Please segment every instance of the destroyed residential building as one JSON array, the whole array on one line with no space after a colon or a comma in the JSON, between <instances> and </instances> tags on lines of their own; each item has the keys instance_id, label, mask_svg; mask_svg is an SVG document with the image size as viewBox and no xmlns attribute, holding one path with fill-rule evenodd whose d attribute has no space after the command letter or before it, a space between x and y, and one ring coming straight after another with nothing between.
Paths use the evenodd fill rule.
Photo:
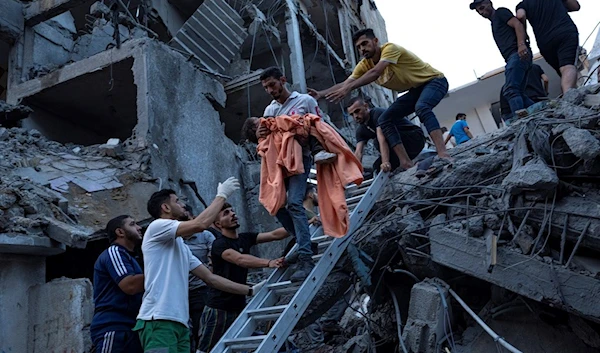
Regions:
<instances>
[{"instance_id":1,"label":"destroyed residential building","mask_svg":"<svg viewBox=\"0 0 600 353\"><path fill-rule=\"evenodd\" d=\"M76 0L0 1L0 101L0 132L0 352L90 352L89 326L93 312L91 279L95 257L108 246L103 229L109 218L127 213L143 225L150 221L145 205L150 194L161 188L174 188L198 211L215 196L217 183L233 175L242 181L244 192L231 199L246 230L262 231L274 227L275 221L257 201L260 165L252 146L241 144L240 128L246 117L261 116L270 99L258 81L262 68L281 66L293 88L304 93L307 87L320 89L345 79L359 59L350 36L354 30L371 26L383 43L387 39L385 24L373 1L321 1L143 0L133 2ZM485 352L495 349L494 343L457 303L457 293L499 334L524 352L592 352L600 347L600 315L595 297L599 287L598 242L599 103L597 87L584 87L511 127L483 135L453 150L453 166L437 161L426 178L416 179L414 170L395 174L354 240L367 273L343 258L340 269L331 275L293 332L302 346L303 328L323 314L349 287L362 285L341 323L343 330L328 342L332 352L395 351L400 343L409 352ZM323 102L318 103L333 125L347 131L348 123L340 105ZM373 84L362 89L375 105L385 107L393 101L394 93ZM258 249L267 257L278 257L285 246Z\"/></svg>"}]
</instances>

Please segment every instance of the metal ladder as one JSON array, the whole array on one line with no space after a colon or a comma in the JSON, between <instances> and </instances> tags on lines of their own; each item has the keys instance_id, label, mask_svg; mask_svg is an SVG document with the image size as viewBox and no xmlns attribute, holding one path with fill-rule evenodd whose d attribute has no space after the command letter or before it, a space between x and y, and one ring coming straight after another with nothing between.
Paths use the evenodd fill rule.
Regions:
<instances>
[{"instance_id":1,"label":"metal ladder","mask_svg":"<svg viewBox=\"0 0 600 353\"><path fill-rule=\"evenodd\" d=\"M319 244L319 254L312 257L318 261L308 278L303 282L292 282L288 280L292 273L288 268L281 268L272 273L264 287L257 293L212 350L211 353L256 352L263 353L275 353L283 345L306 309L352 240L355 231L360 228L389 179L389 173L380 172L375 178L364 181L360 186L352 185L346 187L347 202L350 215L350 224L348 234L342 238L333 238L323 234L322 226L311 230L311 241ZM275 321L266 335L253 335L260 323ZM295 293L289 303L284 305L277 305L281 296L288 296ZM309 178L309 182L316 184L314 178ZM296 244L289 254L297 250ZM313 168L311 176L315 174Z\"/></svg>"}]
</instances>

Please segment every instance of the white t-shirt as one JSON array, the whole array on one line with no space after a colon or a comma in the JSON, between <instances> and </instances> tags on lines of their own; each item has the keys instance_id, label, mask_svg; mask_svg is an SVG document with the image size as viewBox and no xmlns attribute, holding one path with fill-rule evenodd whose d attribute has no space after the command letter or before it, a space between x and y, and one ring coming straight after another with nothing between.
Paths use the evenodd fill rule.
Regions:
<instances>
[{"instance_id":1,"label":"white t-shirt","mask_svg":"<svg viewBox=\"0 0 600 353\"><path fill-rule=\"evenodd\" d=\"M145 277L144 284L145 291L143 297L142 304L137 319L146 320L167 320L181 323L187 327L189 319L188 300L188 276L189 272L202 264L192 253L181 237L175 235L180 222L175 220L163 219L157 219L149 225L143 237L142 248L144 263L144 273Z\"/></svg>"}]
</instances>

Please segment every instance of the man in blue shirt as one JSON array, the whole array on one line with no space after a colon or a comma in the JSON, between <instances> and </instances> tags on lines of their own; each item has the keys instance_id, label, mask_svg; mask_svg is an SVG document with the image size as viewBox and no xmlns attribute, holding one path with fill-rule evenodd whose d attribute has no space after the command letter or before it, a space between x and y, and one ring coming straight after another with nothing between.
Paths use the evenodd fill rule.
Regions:
<instances>
[{"instance_id":1,"label":"man in blue shirt","mask_svg":"<svg viewBox=\"0 0 600 353\"><path fill-rule=\"evenodd\" d=\"M456 144L459 145L473 138L473 136L470 131L466 121L466 114L462 113L458 113L456 117L456 121L452 127L447 137L446 138L444 143L448 143L448 142L454 135L456 142Z\"/></svg>"},{"instance_id":2,"label":"man in blue shirt","mask_svg":"<svg viewBox=\"0 0 600 353\"><path fill-rule=\"evenodd\" d=\"M130 216L122 215L109 221L106 228L110 245L98 258L94 267L94 297L95 309L90 329L92 341L97 353L141 353L142 349L138 334L132 331L141 305L144 288L144 276L141 267L131 254L135 246L141 243L142 238L141 229Z\"/></svg>"}]
</instances>

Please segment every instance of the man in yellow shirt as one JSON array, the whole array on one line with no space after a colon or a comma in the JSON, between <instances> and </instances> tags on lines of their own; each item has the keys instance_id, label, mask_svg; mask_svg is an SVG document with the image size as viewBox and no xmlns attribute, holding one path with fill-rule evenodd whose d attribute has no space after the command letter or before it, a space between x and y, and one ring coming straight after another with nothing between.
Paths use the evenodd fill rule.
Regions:
<instances>
[{"instance_id":1,"label":"man in yellow shirt","mask_svg":"<svg viewBox=\"0 0 600 353\"><path fill-rule=\"evenodd\" d=\"M377 129L379 133L383 133L389 144L399 158L401 167L406 169L414 166L403 145L398 131L393 123L394 119L400 119L415 112L427 129L436 147L437 153L440 158L449 158L444 142L439 123L432 109L443 99L448 90L448 82L442 73L423 61L414 54L402 47L392 43L387 43L381 46L372 29L367 28L356 32L353 36L353 40L358 50L364 57L356 66L351 76L343 82L321 91L309 89L309 94L317 99L323 97L333 102L339 102L349 93L353 90L374 82L379 85L398 92L409 91L397 99L379 118ZM382 170L387 171L392 170L389 160L382 160Z\"/></svg>"}]
</instances>

